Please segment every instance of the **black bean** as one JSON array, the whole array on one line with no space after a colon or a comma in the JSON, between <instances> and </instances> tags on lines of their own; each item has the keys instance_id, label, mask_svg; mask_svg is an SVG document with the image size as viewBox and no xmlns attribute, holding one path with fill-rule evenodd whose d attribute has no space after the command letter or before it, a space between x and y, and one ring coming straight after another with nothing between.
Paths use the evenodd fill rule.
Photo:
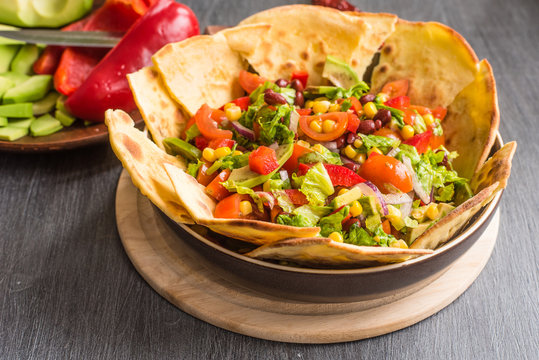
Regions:
<instances>
[{"instance_id":1,"label":"black bean","mask_svg":"<svg viewBox=\"0 0 539 360\"><path fill-rule=\"evenodd\" d=\"M300 80L296 79L294 79L293 81L292 79L291 86L292 88L299 92L303 92L304 91L304 87Z\"/></svg>"},{"instance_id":2,"label":"black bean","mask_svg":"<svg viewBox=\"0 0 539 360\"><path fill-rule=\"evenodd\" d=\"M303 107L304 105L304 96L303 92L297 91L295 97L294 103L296 106Z\"/></svg>"},{"instance_id":3,"label":"black bean","mask_svg":"<svg viewBox=\"0 0 539 360\"><path fill-rule=\"evenodd\" d=\"M264 95L264 100L267 104L272 105L283 104L287 104L286 100L281 94L277 93L271 89L266 89Z\"/></svg>"},{"instance_id":4,"label":"black bean","mask_svg":"<svg viewBox=\"0 0 539 360\"><path fill-rule=\"evenodd\" d=\"M382 124L383 126L391 121L391 113L389 110L385 109L379 109L375 116L374 116L373 120L380 120Z\"/></svg>"},{"instance_id":5,"label":"black bean","mask_svg":"<svg viewBox=\"0 0 539 360\"><path fill-rule=\"evenodd\" d=\"M362 121L361 121L358 127L358 132L362 133L363 134L371 134L377 129L373 120L364 120Z\"/></svg>"},{"instance_id":6,"label":"black bean","mask_svg":"<svg viewBox=\"0 0 539 360\"><path fill-rule=\"evenodd\" d=\"M277 80L276 79L275 84L278 86L282 88L287 86L290 83L285 79L281 78Z\"/></svg>"},{"instance_id":7,"label":"black bean","mask_svg":"<svg viewBox=\"0 0 539 360\"><path fill-rule=\"evenodd\" d=\"M359 100L360 101L362 105L364 105L369 102L371 102L375 100L375 95L371 94L365 94L367 95L363 95Z\"/></svg>"},{"instance_id":8,"label":"black bean","mask_svg":"<svg viewBox=\"0 0 539 360\"><path fill-rule=\"evenodd\" d=\"M353 133L349 133L347 136L347 138L346 142L349 144L353 144L357 138L357 135Z\"/></svg>"}]
</instances>

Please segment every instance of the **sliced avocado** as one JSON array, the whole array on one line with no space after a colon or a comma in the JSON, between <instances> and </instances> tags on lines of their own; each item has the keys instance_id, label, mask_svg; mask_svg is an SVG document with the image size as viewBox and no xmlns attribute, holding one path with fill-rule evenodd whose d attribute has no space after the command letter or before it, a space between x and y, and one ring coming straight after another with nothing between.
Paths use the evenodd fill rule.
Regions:
<instances>
[{"instance_id":1,"label":"sliced avocado","mask_svg":"<svg viewBox=\"0 0 539 360\"><path fill-rule=\"evenodd\" d=\"M9 126L4 127L0 128L0 140L10 141L14 141L28 134L28 129L24 128L15 127Z\"/></svg>"},{"instance_id":2,"label":"sliced avocado","mask_svg":"<svg viewBox=\"0 0 539 360\"><path fill-rule=\"evenodd\" d=\"M7 117L4 117L0 116L0 127L2 127L8 125L8 121Z\"/></svg>"},{"instance_id":3,"label":"sliced avocado","mask_svg":"<svg viewBox=\"0 0 539 360\"><path fill-rule=\"evenodd\" d=\"M318 95L326 95L336 89L334 86L327 86L321 85L323 86L308 86L305 90L308 96L309 95L315 96Z\"/></svg>"},{"instance_id":4,"label":"sliced avocado","mask_svg":"<svg viewBox=\"0 0 539 360\"><path fill-rule=\"evenodd\" d=\"M52 85L52 75L37 75L29 77L29 79L5 92L3 99L4 104L30 102L42 99L49 91Z\"/></svg>"},{"instance_id":5,"label":"sliced avocado","mask_svg":"<svg viewBox=\"0 0 539 360\"><path fill-rule=\"evenodd\" d=\"M45 114L38 118L33 121L30 127L30 131L32 136L44 136L49 135L58 131L62 129L63 127L59 120L58 120L49 114Z\"/></svg>"},{"instance_id":6,"label":"sliced avocado","mask_svg":"<svg viewBox=\"0 0 539 360\"><path fill-rule=\"evenodd\" d=\"M65 113L65 112L60 110L56 110L55 112L55 116L54 117L60 121L64 127L68 127L72 125L76 120L76 118L69 114Z\"/></svg>"},{"instance_id":7,"label":"sliced avocado","mask_svg":"<svg viewBox=\"0 0 539 360\"><path fill-rule=\"evenodd\" d=\"M362 192L359 187L354 187L345 193L334 198L333 201L334 208L337 209L343 206L347 205L352 202L359 199L362 196Z\"/></svg>"},{"instance_id":8,"label":"sliced avocado","mask_svg":"<svg viewBox=\"0 0 539 360\"><path fill-rule=\"evenodd\" d=\"M55 91L50 91L46 96L39 100L33 103L33 114L36 115L41 115L49 112L54 110L56 106L56 102L60 94Z\"/></svg>"},{"instance_id":9,"label":"sliced avocado","mask_svg":"<svg viewBox=\"0 0 539 360\"><path fill-rule=\"evenodd\" d=\"M15 85L13 81L7 78L1 77L0 75L0 98L4 95L6 91L13 87Z\"/></svg>"},{"instance_id":10,"label":"sliced avocado","mask_svg":"<svg viewBox=\"0 0 539 360\"><path fill-rule=\"evenodd\" d=\"M40 51L37 45L33 44L27 44L22 46L13 59L10 65L11 71L23 74L30 74L32 71L32 67L35 61L38 59Z\"/></svg>"},{"instance_id":11,"label":"sliced avocado","mask_svg":"<svg viewBox=\"0 0 539 360\"><path fill-rule=\"evenodd\" d=\"M26 27L60 27L76 20L80 18L90 11L93 4L93 0L56 0L50 1L40 0L36 1L20 0L11 0L7 1L0 1L0 22L12 25Z\"/></svg>"},{"instance_id":12,"label":"sliced avocado","mask_svg":"<svg viewBox=\"0 0 539 360\"><path fill-rule=\"evenodd\" d=\"M455 208L453 205L445 203L438 203L437 205L438 211L438 215L435 219L420 223L417 227L409 229L406 234L406 240L408 244L411 244L431 226L436 222L445 216Z\"/></svg>"},{"instance_id":13,"label":"sliced avocado","mask_svg":"<svg viewBox=\"0 0 539 360\"><path fill-rule=\"evenodd\" d=\"M8 71L0 73L0 77L5 78L13 82L15 87L16 86L22 83L27 80L31 76L24 74Z\"/></svg>"},{"instance_id":14,"label":"sliced avocado","mask_svg":"<svg viewBox=\"0 0 539 360\"><path fill-rule=\"evenodd\" d=\"M249 165L232 171L228 179L225 183L225 187L228 189L233 189L237 186L252 188L253 187L261 184L270 179L290 157L293 151L293 144L280 145L276 151L276 155L279 166L272 172L266 175L261 175L251 170L250 169Z\"/></svg>"},{"instance_id":15,"label":"sliced avocado","mask_svg":"<svg viewBox=\"0 0 539 360\"><path fill-rule=\"evenodd\" d=\"M32 103L17 103L19 104L14 104L0 105L0 116L3 116L11 118L28 118L33 116L32 107Z\"/></svg>"},{"instance_id":16,"label":"sliced avocado","mask_svg":"<svg viewBox=\"0 0 539 360\"><path fill-rule=\"evenodd\" d=\"M334 85L347 89L352 87L360 82L360 79L356 72L345 62L330 55L327 55L322 75L325 78L329 79Z\"/></svg>"},{"instance_id":17,"label":"sliced avocado","mask_svg":"<svg viewBox=\"0 0 539 360\"><path fill-rule=\"evenodd\" d=\"M20 128L29 129L34 119L36 118L32 117L31 118L23 119L11 119L10 118L8 127L16 127Z\"/></svg>"},{"instance_id":18,"label":"sliced avocado","mask_svg":"<svg viewBox=\"0 0 539 360\"><path fill-rule=\"evenodd\" d=\"M2 44L4 45L0 45L0 72L5 72L9 70L11 64L13 59L19 50L20 46L18 45L6 44Z\"/></svg>"}]
</instances>

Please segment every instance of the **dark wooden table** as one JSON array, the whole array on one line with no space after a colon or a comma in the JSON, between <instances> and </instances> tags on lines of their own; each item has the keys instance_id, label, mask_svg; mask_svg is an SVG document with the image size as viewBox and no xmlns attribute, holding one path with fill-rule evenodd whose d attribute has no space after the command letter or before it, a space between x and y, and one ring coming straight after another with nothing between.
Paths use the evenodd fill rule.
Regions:
<instances>
[{"instance_id":1,"label":"dark wooden table","mask_svg":"<svg viewBox=\"0 0 539 360\"><path fill-rule=\"evenodd\" d=\"M0 153L0 359L112 359L163 359L168 358L195 359L385 359L396 358L419 359L539 359L539 243L536 237L539 232L538 100L539 96L539 2L535 0L506 1L496 0L407 1L381 0L355 4L364 10L391 12L410 20L436 20L453 27L468 40L480 58L489 58L497 80L501 113L501 134L505 141L517 139L519 146L513 165L513 173L501 204L501 223L498 241L489 263L474 284L452 304L437 314L407 329L368 340L332 345L305 345L270 342L232 333L205 323L177 309L156 293L137 273L122 248L115 224L114 195L121 166L107 144L57 153L32 155ZM283 0L243 1L186 0L200 19L201 29L210 24L232 25L254 12L287 2Z\"/></svg>"}]
</instances>

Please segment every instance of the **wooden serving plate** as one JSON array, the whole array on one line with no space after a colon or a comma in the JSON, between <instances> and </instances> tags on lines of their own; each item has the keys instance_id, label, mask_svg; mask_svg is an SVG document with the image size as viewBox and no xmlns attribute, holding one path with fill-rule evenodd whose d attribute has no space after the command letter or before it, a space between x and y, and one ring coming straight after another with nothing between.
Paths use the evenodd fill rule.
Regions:
<instances>
[{"instance_id":1,"label":"wooden serving plate","mask_svg":"<svg viewBox=\"0 0 539 360\"><path fill-rule=\"evenodd\" d=\"M499 226L499 210L493 215L493 219L483 234L470 249L453 264L450 269L430 284L414 293L403 296L394 295L395 301L389 302L385 299L343 303L310 303L274 297L248 289L227 281L205 267L198 254L192 251L167 223L147 199L139 193L124 170L120 176L116 196L116 221L123 246L136 269L158 293L180 309L204 321L227 330L246 335L269 340L298 343L332 343L358 340L388 333L410 326L434 314L450 304L472 284L487 263L495 244Z\"/></svg>"}]
</instances>

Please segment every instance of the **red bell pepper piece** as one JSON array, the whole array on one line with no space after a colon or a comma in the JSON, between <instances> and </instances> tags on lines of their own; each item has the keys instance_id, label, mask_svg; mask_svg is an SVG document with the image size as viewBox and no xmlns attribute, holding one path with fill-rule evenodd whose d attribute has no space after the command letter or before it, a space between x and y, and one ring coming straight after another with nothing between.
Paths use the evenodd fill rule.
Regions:
<instances>
[{"instance_id":1,"label":"red bell pepper piece","mask_svg":"<svg viewBox=\"0 0 539 360\"><path fill-rule=\"evenodd\" d=\"M361 103L356 97L352 96L349 99L352 105L352 109L356 112L357 115L360 115L360 111L362 110L362 106Z\"/></svg>"},{"instance_id":2,"label":"red bell pepper piece","mask_svg":"<svg viewBox=\"0 0 539 360\"><path fill-rule=\"evenodd\" d=\"M194 137L195 145L198 149L202 151L207 147L208 147L208 141L205 137L200 135L201 136Z\"/></svg>"},{"instance_id":3,"label":"red bell pepper piece","mask_svg":"<svg viewBox=\"0 0 539 360\"><path fill-rule=\"evenodd\" d=\"M304 88L307 86L307 83L309 75L307 71L305 70L299 70L301 71L296 71L292 73L291 77L291 81L298 79L302 84Z\"/></svg>"},{"instance_id":4,"label":"red bell pepper piece","mask_svg":"<svg viewBox=\"0 0 539 360\"><path fill-rule=\"evenodd\" d=\"M235 142L235 141L231 139L221 138L215 138L217 139L212 139L207 146L213 149L217 149L223 147L227 147L231 148L234 146Z\"/></svg>"},{"instance_id":5,"label":"red bell pepper piece","mask_svg":"<svg viewBox=\"0 0 539 360\"><path fill-rule=\"evenodd\" d=\"M340 165L328 164L323 164L332 182L333 186L344 186L348 187L367 181L350 169L346 167Z\"/></svg>"},{"instance_id":6,"label":"red bell pepper piece","mask_svg":"<svg viewBox=\"0 0 539 360\"><path fill-rule=\"evenodd\" d=\"M419 134L415 135L402 143L409 145L414 146L419 154L425 153L428 150L429 144L431 140L432 135L432 131L429 130Z\"/></svg>"},{"instance_id":7,"label":"red bell pepper piece","mask_svg":"<svg viewBox=\"0 0 539 360\"><path fill-rule=\"evenodd\" d=\"M398 96L383 103L387 106L398 109L403 110L409 107L410 103L410 100L408 96Z\"/></svg>"},{"instance_id":8,"label":"red bell pepper piece","mask_svg":"<svg viewBox=\"0 0 539 360\"><path fill-rule=\"evenodd\" d=\"M305 195L300 191L296 189L286 189L284 190L287 195L292 203L296 206L301 206L309 203Z\"/></svg>"},{"instance_id":9,"label":"red bell pepper piece","mask_svg":"<svg viewBox=\"0 0 539 360\"><path fill-rule=\"evenodd\" d=\"M266 175L270 173L279 167L279 165L276 156L275 150L265 146L260 146L249 155L249 166L251 170L257 173L262 175Z\"/></svg>"},{"instance_id":10,"label":"red bell pepper piece","mask_svg":"<svg viewBox=\"0 0 539 360\"><path fill-rule=\"evenodd\" d=\"M187 7L172 0L162 0L155 3L142 18L135 23L121 40L92 71L85 82L66 100L65 104L69 111L77 117L98 122L103 121L105 111L110 108L121 109L128 112L135 109L135 104L125 75L134 72L145 66L151 65L151 56L165 44L180 41L191 36L199 34L199 25L194 13Z\"/></svg>"},{"instance_id":11,"label":"red bell pepper piece","mask_svg":"<svg viewBox=\"0 0 539 360\"><path fill-rule=\"evenodd\" d=\"M347 131L354 133L356 133L360 123L360 120L358 116L354 114L349 112L348 115L348 120Z\"/></svg>"},{"instance_id":12,"label":"red bell pepper piece","mask_svg":"<svg viewBox=\"0 0 539 360\"><path fill-rule=\"evenodd\" d=\"M298 164L298 170L297 174L300 176L302 176L306 174L313 165L303 164L305 163L302 163Z\"/></svg>"}]
</instances>

